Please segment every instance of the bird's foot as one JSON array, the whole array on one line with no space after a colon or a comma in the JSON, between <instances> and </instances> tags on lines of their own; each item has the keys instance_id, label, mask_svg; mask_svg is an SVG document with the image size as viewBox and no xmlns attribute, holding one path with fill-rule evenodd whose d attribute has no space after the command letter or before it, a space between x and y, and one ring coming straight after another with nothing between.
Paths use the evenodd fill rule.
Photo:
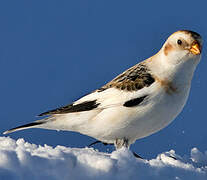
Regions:
<instances>
[{"instance_id":1,"label":"bird's foot","mask_svg":"<svg viewBox=\"0 0 207 180\"><path fill-rule=\"evenodd\" d=\"M87 146L90 147L96 144L101 143L105 146L108 145L114 145L112 144L99 141L96 141L92 143Z\"/></svg>"},{"instance_id":2,"label":"bird's foot","mask_svg":"<svg viewBox=\"0 0 207 180\"><path fill-rule=\"evenodd\" d=\"M144 159L136 153L134 152L132 152L135 157L140 159Z\"/></svg>"},{"instance_id":3,"label":"bird's foot","mask_svg":"<svg viewBox=\"0 0 207 180\"><path fill-rule=\"evenodd\" d=\"M129 143L128 139L124 138L122 139L116 139L115 143L114 144L117 150L118 149L119 149L123 147L129 148Z\"/></svg>"}]
</instances>

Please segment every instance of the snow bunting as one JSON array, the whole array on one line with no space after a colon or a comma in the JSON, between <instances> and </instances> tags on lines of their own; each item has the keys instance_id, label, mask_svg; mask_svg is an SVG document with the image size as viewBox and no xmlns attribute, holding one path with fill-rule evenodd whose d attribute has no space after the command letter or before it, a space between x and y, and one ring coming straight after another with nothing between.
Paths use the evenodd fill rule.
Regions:
<instances>
[{"instance_id":1,"label":"snow bunting","mask_svg":"<svg viewBox=\"0 0 207 180\"><path fill-rule=\"evenodd\" d=\"M21 126L9 130L3 133L5 134L20 130L31 128L37 128L72 131L78 132L92 137L104 143L113 143L117 149L123 147L128 147L138 139L148 136L166 127L182 110L185 104L189 94L192 78L196 67L200 61L202 46L202 40L200 35L195 32L184 30L173 33L164 44L159 52L153 56L135 65L124 72L102 87L85 96L71 104L41 114L38 116L46 116L46 118Z\"/></svg>"}]
</instances>

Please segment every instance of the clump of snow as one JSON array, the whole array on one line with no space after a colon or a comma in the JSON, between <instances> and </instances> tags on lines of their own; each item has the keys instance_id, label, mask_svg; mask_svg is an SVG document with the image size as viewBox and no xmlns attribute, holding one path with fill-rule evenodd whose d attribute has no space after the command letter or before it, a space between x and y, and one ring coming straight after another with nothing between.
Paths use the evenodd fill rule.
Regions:
<instances>
[{"instance_id":1,"label":"clump of snow","mask_svg":"<svg viewBox=\"0 0 207 180\"><path fill-rule=\"evenodd\" d=\"M173 150L158 155L156 159L144 160L135 158L131 152L127 149L122 149L115 151L110 154L99 152L91 148L71 148L60 146L54 148L48 145L40 146L34 144L26 143L23 139L19 139L16 141L8 137L0 137L0 179L15 180L42 180L40 179L49 180L72 180L91 179L104 180L108 179L115 180L135 179L148 180L207 180L207 152L203 153L196 148L192 148L190 157L185 159L179 156Z\"/></svg>"}]
</instances>

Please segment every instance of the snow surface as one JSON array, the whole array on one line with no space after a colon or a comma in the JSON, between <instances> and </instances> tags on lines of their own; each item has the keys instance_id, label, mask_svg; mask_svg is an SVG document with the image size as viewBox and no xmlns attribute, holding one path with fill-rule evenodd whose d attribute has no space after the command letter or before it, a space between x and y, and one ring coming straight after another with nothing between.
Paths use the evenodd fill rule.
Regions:
<instances>
[{"instance_id":1,"label":"snow surface","mask_svg":"<svg viewBox=\"0 0 207 180\"><path fill-rule=\"evenodd\" d=\"M123 180L127 179L146 180L207 180L207 151L204 153L200 152L197 148L192 148L190 156L181 157L176 154L174 150L160 154L155 159L147 160L136 159L128 149L121 149L110 154L99 152L91 148L71 148L62 146L52 147L47 145L41 146L25 142L23 138L16 141L8 137L0 137L0 179L3 180L60 180L79 180L83 179L85 180L90 179L105 180L109 179L114 180Z\"/></svg>"}]
</instances>

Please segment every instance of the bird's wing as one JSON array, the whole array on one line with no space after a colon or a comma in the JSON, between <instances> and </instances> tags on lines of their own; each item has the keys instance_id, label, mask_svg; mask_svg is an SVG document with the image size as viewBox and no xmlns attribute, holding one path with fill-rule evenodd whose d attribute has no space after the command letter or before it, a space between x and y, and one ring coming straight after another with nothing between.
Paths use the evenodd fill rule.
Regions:
<instances>
[{"instance_id":1,"label":"bird's wing","mask_svg":"<svg viewBox=\"0 0 207 180\"><path fill-rule=\"evenodd\" d=\"M144 63L140 63L127 70L102 87L69 105L45 112L39 115L40 116L56 114L63 114L68 113L88 111L96 109L103 109L116 106L118 105L122 105L127 107L131 107L139 105L146 97L150 95L150 87L155 81L155 80L147 67Z\"/></svg>"}]
</instances>

